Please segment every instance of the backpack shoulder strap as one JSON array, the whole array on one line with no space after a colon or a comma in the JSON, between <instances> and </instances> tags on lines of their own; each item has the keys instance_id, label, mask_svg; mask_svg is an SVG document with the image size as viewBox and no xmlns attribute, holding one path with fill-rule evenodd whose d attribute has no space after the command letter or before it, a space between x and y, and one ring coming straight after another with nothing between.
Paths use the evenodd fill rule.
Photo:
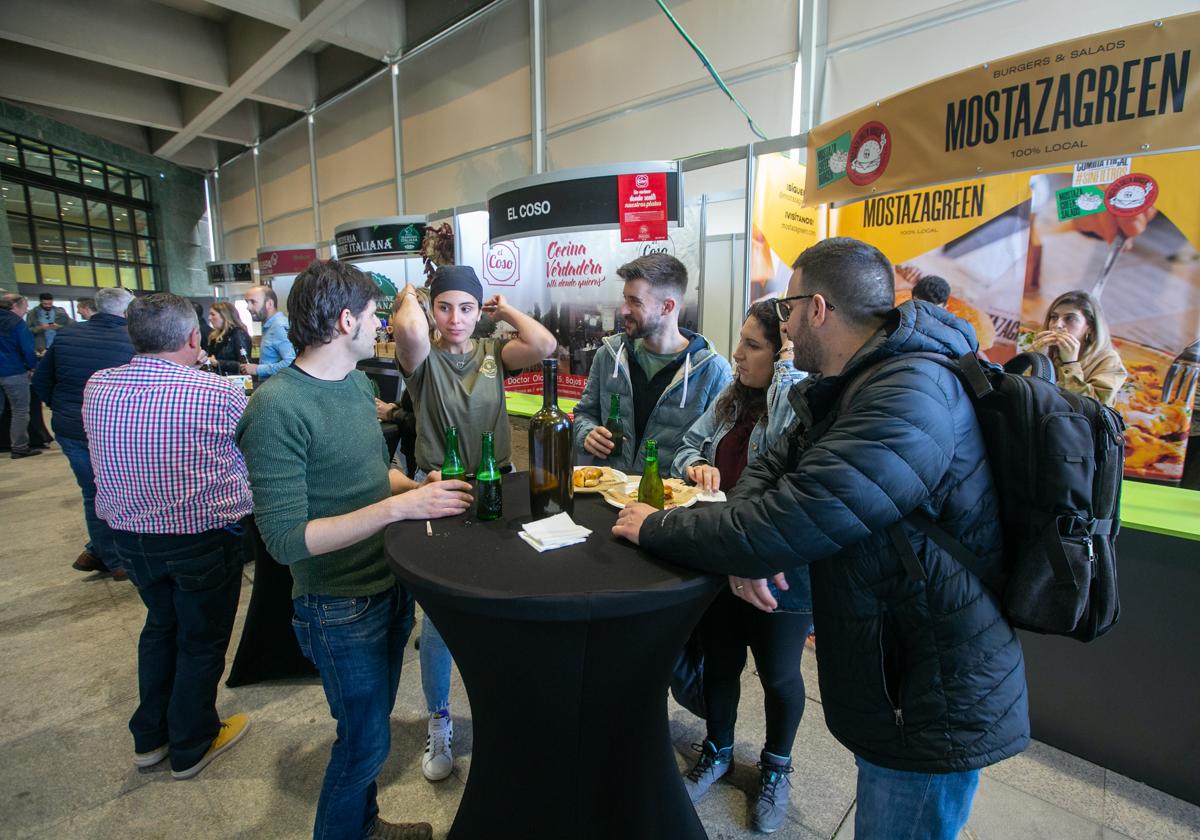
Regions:
<instances>
[{"instance_id":1,"label":"backpack shoulder strap","mask_svg":"<svg viewBox=\"0 0 1200 840\"><path fill-rule=\"evenodd\" d=\"M923 533L999 596L1003 591L1003 581L985 571L977 555L960 542L923 511L915 510L906 517L907 521ZM900 533L891 536L893 541L900 553L906 569L912 575L909 565L912 561L919 569L920 565L915 551L898 523L892 527ZM920 577L914 579L925 579L924 571L922 568Z\"/></svg>"}]
</instances>

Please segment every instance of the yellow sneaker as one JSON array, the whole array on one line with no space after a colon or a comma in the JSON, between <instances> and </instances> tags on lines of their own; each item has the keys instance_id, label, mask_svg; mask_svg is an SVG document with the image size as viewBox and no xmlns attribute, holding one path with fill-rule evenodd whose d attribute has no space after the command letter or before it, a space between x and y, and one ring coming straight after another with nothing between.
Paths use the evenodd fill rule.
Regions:
<instances>
[{"instance_id":1,"label":"yellow sneaker","mask_svg":"<svg viewBox=\"0 0 1200 840\"><path fill-rule=\"evenodd\" d=\"M184 770L172 770L172 777L177 780L184 780L192 778L197 775L212 761L239 741L248 729L249 721L247 714L235 714L221 722L220 730L210 747L197 763L191 767Z\"/></svg>"}]
</instances>

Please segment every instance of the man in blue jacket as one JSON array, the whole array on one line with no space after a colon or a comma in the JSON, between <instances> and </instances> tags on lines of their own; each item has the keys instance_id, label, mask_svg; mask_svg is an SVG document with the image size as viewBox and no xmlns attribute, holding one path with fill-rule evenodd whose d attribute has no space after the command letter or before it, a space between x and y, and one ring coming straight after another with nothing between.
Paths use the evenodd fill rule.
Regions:
<instances>
[{"instance_id":1,"label":"man in blue jacket","mask_svg":"<svg viewBox=\"0 0 1200 840\"><path fill-rule=\"evenodd\" d=\"M98 517L95 510L96 487L81 414L84 388L89 378L99 370L127 364L135 354L126 328L125 311L134 297L124 288L106 288L98 291L95 298L97 311L89 320L59 332L39 363L33 379L33 387L45 404L51 408L53 431L74 473L81 490L89 542L72 565L76 570L87 572L111 571L115 580L124 580L127 576L118 566L112 531L106 522Z\"/></svg>"},{"instance_id":2,"label":"man in blue jacket","mask_svg":"<svg viewBox=\"0 0 1200 840\"><path fill-rule=\"evenodd\" d=\"M667 254L652 254L635 259L616 270L624 282L623 303L616 315L624 320L624 332L605 338L596 354L583 395L574 412L576 451L580 463L602 465L639 474L644 466L644 440L657 440L659 462L665 475L686 432L732 379L731 367L704 336L679 328L679 318L688 285L687 270L679 260ZM620 456L613 455L614 446L606 423L612 394L620 395L621 422L626 435Z\"/></svg>"},{"instance_id":3,"label":"man in blue jacket","mask_svg":"<svg viewBox=\"0 0 1200 840\"><path fill-rule=\"evenodd\" d=\"M878 362L910 352L938 353L952 360L978 348L972 326L920 300L895 308L892 266L878 250L860 241L835 237L808 248L796 261L787 296L776 305L795 346L795 367L816 374L789 394L799 422L792 432L746 469L725 505L658 512L644 505L627 506L613 530L672 562L731 575L734 592L764 610L776 607L765 578L786 589L782 571L800 563L810 568L823 711L831 733L856 756L859 770L855 836L860 840L898 837L953 840L967 821L981 768L1022 752L1030 736L1021 646L992 591L904 518L919 509L999 573L1002 565L998 504L974 407L955 374L932 359L911 359L874 370ZM916 552L920 569L907 569L896 545L905 538ZM846 385L871 368L847 406L838 407Z\"/></svg>"},{"instance_id":4,"label":"man in blue jacket","mask_svg":"<svg viewBox=\"0 0 1200 840\"><path fill-rule=\"evenodd\" d=\"M17 293L0 294L0 413L6 402L11 403L11 459L19 459L41 454L41 450L30 448L28 430L30 411L30 376L37 363L33 336L25 320L28 309L28 300Z\"/></svg>"}]
</instances>

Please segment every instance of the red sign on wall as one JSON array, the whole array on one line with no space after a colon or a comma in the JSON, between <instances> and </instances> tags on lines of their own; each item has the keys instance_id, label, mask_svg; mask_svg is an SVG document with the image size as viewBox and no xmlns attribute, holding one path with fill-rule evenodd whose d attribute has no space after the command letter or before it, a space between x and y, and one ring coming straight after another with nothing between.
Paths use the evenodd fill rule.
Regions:
<instances>
[{"instance_id":1,"label":"red sign on wall","mask_svg":"<svg viewBox=\"0 0 1200 840\"><path fill-rule=\"evenodd\" d=\"M504 387L506 391L517 393L543 394L541 371L521 374L504 379ZM558 395L563 398L579 400L587 383L588 376L559 373L557 379Z\"/></svg>"},{"instance_id":2,"label":"red sign on wall","mask_svg":"<svg viewBox=\"0 0 1200 840\"><path fill-rule=\"evenodd\" d=\"M654 241L667 239L667 176L665 172L618 175L618 206L621 238L621 242Z\"/></svg>"},{"instance_id":3,"label":"red sign on wall","mask_svg":"<svg viewBox=\"0 0 1200 840\"><path fill-rule=\"evenodd\" d=\"M283 249L261 250L257 252L260 276L289 275L294 275L302 272L318 259L318 251L314 248L301 248L297 249Z\"/></svg>"}]
</instances>

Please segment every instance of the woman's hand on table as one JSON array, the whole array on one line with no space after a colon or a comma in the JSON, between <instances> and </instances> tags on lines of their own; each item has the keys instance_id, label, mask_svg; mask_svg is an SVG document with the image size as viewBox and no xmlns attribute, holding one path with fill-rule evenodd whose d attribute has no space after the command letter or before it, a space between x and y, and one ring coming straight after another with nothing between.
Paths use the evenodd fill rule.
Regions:
<instances>
[{"instance_id":1,"label":"woman's hand on table","mask_svg":"<svg viewBox=\"0 0 1200 840\"><path fill-rule=\"evenodd\" d=\"M649 515L658 512L656 508L644 503L634 503L625 506L619 513L617 520L612 529L612 533L616 536L623 537L636 545L640 543L639 537L642 524Z\"/></svg>"},{"instance_id":2,"label":"woman's hand on table","mask_svg":"<svg viewBox=\"0 0 1200 840\"><path fill-rule=\"evenodd\" d=\"M768 590L768 579L751 579L729 576L729 585L732 593L753 606L765 612L772 612L778 607L778 603ZM774 576L773 581L778 589L786 591L789 587L783 572Z\"/></svg>"},{"instance_id":3,"label":"woman's hand on table","mask_svg":"<svg viewBox=\"0 0 1200 840\"><path fill-rule=\"evenodd\" d=\"M720 473L716 467L706 464L698 464L686 468L686 477L695 485L699 487L706 493L712 493L720 490Z\"/></svg>"},{"instance_id":4,"label":"woman's hand on table","mask_svg":"<svg viewBox=\"0 0 1200 840\"><path fill-rule=\"evenodd\" d=\"M396 520L413 520L441 518L458 515L468 510L473 501L470 485L459 479L425 484L416 489L391 497L391 508Z\"/></svg>"}]
</instances>

